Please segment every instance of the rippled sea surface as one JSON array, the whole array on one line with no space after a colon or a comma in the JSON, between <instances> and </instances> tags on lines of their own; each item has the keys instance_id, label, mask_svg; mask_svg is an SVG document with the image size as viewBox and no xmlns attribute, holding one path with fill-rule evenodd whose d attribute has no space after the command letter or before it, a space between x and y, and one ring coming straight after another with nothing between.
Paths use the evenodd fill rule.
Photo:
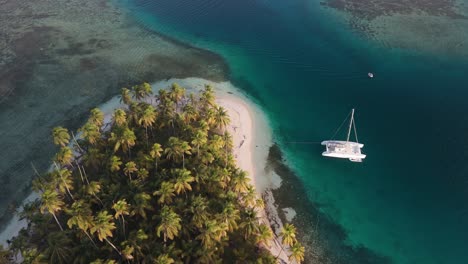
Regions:
<instances>
[{"instance_id":1,"label":"rippled sea surface","mask_svg":"<svg viewBox=\"0 0 468 264\"><path fill-rule=\"evenodd\" d=\"M468 263L468 208L467 203L468 113L466 76L468 69L466 50L468 29L464 28L466 8L461 7L455 11L451 1L444 1L449 6L433 7L426 1L416 1L410 10L396 8L386 11L378 1L365 1L368 6L374 4L379 8L366 10L372 17L353 13L333 4L355 4L360 1L337 1L327 4L312 0L242 0L232 1L210 0L128 0L119 2L146 28L222 55L229 65L231 80L257 100L270 117L277 141L302 188L300 192L287 194L312 207L299 205L297 221L308 250L308 260L312 263L408 263L447 264ZM323 158L320 146L314 143L330 138L351 109L356 108L356 121L359 140L365 144L364 151L368 156L362 164ZM441 11L425 16L417 11L431 8L452 8L445 13ZM367 72L373 72L376 78L368 79ZM296 140L312 144L295 144ZM346 137L343 130L337 137ZM451 17L454 13L462 17Z\"/></svg>"}]
</instances>

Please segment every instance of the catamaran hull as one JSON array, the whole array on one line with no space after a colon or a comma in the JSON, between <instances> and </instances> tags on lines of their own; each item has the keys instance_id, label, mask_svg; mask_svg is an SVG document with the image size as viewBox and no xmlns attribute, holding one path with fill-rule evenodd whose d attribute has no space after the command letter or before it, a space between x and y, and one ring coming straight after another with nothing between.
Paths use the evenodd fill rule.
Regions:
<instances>
[{"instance_id":1,"label":"catamaran hull","mask_svg":"<svg viewBox=\"0 0 468 264\"><path fill-rule=\"evenodd\" d=\"M363 144L354 142L344 141L324 141L320 144L326 146L326 151L323 152L322 155L328 157L348 159L353 162L361 162L367 156L359 151L365 145Z\"/></svg>"}]
</instances>

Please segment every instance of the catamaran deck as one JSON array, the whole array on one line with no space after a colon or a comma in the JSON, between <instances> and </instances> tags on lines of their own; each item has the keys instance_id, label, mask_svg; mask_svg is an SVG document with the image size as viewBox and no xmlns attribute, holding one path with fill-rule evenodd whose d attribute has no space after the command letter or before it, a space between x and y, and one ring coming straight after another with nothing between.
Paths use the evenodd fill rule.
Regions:
<instances>
[{"instance_id":1,"label":"catamaran deck","mask_svg":"<svg viewBox=\"0 0 468 264\"><path fill-rule=\"evenodd\" d=\"M361 162L367 156L361 153L361 149L364 145L359 143L347 141L323 141L321 144L326 146L326 151L321 154L324 156L339 158L346 158L352 161L357 162Z\"/></svg>"}]
</instances>

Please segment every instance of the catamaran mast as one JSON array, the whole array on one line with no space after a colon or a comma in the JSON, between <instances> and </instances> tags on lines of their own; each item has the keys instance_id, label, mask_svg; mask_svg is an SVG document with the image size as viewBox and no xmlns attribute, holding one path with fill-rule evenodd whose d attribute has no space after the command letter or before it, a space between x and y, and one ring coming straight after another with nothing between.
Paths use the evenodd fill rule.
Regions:
<instances>
[{"instance_id":1,"label":"catamaran mast","mask_svg":"<svg viewBox=\"0 0 468 264\"><path fill-rule=\"evenodd\" d=\"M352 109L351 117L349 127L347 138L347 142L349 142L349 139L352 127L354 120L354 109Z\"/></svg>"}]
</instances>

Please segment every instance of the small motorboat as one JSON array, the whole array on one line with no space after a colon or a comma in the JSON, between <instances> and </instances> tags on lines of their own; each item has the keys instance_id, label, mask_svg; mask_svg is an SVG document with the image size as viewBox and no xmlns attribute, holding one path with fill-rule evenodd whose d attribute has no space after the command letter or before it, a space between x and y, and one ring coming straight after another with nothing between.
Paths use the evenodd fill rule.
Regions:
<instances>
[{"instance_id":1,"label":"small motorboat","mask_svg":"<svg viewBox=\"0 0 468 264\"><path fill-rule=\"evenodd\" d=\"M369 72L368 75L369 78L373 78L374 76L375 75L371 72Z\"/></svg>"}]
</instances>

